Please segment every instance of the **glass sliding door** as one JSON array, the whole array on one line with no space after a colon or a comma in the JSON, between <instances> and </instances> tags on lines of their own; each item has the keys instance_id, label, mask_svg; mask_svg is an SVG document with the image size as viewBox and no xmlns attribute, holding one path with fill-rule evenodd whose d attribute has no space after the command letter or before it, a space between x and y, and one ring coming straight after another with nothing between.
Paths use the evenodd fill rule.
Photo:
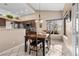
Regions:
<instances>
[{"instance_id":1,"label":"glass sliding door","mask_svg":"<svg viewBox=\"0 0 79 59\"><path fill-rule=\"evenodd\" d=\"M51 34L55 34L55 29L59 34L63 34L63 22L65 21L61 20L47 20L46 22L47 24L46 25L49 32L50 30Z\"/></svg>"}]
</instances>

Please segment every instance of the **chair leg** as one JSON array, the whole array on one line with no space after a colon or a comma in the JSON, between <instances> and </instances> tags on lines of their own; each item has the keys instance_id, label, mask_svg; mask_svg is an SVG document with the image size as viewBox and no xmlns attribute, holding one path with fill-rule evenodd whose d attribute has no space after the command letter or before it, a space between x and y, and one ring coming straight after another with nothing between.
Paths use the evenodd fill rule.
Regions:
<instances>
[{"instance_id":1,"label":"chair leg","mask_svg":"<svg viewBox=\"0 0 79 59\"><path fill-rule=\"evenodd\" d=\"M37 51L38 48L36 46L36 56L38 56L38 49Z\"/></svg>"},{"instance_id":2,"label":"chair leg","mask_svg":"<svg viewBox=\"0 0 79 59\"><path fill-rule=\"evenodd\" d=\"M36 49L36 56L38 56L38 51Z\"/></svg>"},{"instance_id":3,"label":"chair leg","mask_svg":"<svg viewBox=\"0 0 79 59\"><path fill-rule=\"evenodd\" d=\"M31 51L29 48L29 54L30 56Z\"/></svg>"}]
</instances>

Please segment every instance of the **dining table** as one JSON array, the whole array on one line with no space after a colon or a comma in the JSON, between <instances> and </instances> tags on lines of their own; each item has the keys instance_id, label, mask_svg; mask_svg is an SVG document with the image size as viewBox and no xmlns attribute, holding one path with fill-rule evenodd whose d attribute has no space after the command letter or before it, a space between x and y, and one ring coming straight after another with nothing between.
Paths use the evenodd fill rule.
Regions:
<instances>
[{"instance_id":1,"label":"dining table","mask_svg":"<svg viewBox=\"0 0 79 59\"><path fill-rule=\"evenodd\" d=\"M25 52L27 52L27 43L29 39L30 41L30 38L37 38L37 39L41 40L43 46L43 50L42 53L43 51L43 56L45 56L45 41L47 37L48 39L49 35L50 34L46 34L38 33L37 35L33 34L27 35L25 37ZM33 40L34 40L35 39L33 39Z\"/></svg>"}]
</instances>

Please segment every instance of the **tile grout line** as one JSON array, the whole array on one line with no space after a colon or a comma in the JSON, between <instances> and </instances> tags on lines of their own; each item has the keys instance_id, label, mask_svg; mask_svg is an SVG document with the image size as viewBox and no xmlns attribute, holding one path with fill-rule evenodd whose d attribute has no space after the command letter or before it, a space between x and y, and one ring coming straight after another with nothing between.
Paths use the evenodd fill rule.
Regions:
<instances>
[{"instance_id":1,"label":"tile grout line","mask_svg":"<svg viewBox=\"0 0 79 59\"><path fill-rule=\"evenodd\" d=\"M16 46L12 48L6 50L0 53L0 55L1 55L14 49L20 46L25 45L23 43L21 44Z\"/></svg>"}]
</instances>

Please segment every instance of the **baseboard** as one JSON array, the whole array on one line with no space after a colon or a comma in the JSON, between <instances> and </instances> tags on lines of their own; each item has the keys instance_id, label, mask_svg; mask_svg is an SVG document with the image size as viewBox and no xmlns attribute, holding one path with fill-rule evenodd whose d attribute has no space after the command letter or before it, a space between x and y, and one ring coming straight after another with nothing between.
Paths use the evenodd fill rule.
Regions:
<instances>
[{"instance_id":1,"label":"baseboard","mask_svg":"<svg viewBox=\"0 0 79 59\"><path fill-rule=\"evenodd\" d=\"M21 44L16 46L12 48L6 50L0 53L0 55L1 55L9 51L11 51L11 50L21 46L25 44L23 43Z\"/></svg>"}]
</instances>

